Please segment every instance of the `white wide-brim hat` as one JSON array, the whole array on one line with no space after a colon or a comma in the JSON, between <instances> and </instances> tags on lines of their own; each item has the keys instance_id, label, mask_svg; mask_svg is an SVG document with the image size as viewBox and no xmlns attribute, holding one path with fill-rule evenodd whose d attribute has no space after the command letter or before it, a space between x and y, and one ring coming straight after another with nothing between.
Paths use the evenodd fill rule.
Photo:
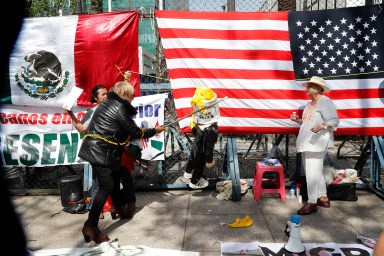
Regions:
<instances>
[{"instance_id":1,"label":"white wide-brim hat","mask_svg":"<svg viewBox=\"0 0 384 256\"><path fill-rule=\"evenodd\" d=\"M309 81L303 83L302 85L305 87L306 87L311 83L319 85L321 88L322 86L323 91L326 92L330 92L330 88L328 87L327 86L325 80L317 76L313 76Z\"/></svg>"}]
</instances>

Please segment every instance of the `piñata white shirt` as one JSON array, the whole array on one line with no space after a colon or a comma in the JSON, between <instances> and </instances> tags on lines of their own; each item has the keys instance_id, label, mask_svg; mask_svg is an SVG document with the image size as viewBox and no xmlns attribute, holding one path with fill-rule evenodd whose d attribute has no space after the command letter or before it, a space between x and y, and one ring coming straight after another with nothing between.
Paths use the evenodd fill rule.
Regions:
<instances>
[{"instance_id":1,"label":"pi\u00f1ata white shirt","mask_svg":"<svg viewBox=\"0 0 384 256\"><path fill-rule=\"evenodd\" d=\"M200 127L201 131L208 127L214 123L218 122L218 121L220 117L220 112L218 104L214 104L217 102L217 97L216 95L213 99L209 100L203 100L204 107L208 107L206 109L196 113L193 116L193 122ZM194 107L194 111L200 110L199 109L199 108L196 104Z\"/></svg>"},{"instance_id":2,"label":"pi\u00f1ata white shirt","mask_svg":"<svg viewBox=\"0 0 384 256\"><path fill-rule=\"evenodd\" d=\"M335 105L331 99L324 95L313 105L309 102L304 109L303 114L302 120L303 120L296 143L297 152L319 152L326 151L328 148L333 147L333 133L336 129L339 123L339 119L337 113ZM317 124L323 124L323 123L328 125L329 129L322 130L317 133L314 133L310 130Z\"/></svg>"}]
</instances>

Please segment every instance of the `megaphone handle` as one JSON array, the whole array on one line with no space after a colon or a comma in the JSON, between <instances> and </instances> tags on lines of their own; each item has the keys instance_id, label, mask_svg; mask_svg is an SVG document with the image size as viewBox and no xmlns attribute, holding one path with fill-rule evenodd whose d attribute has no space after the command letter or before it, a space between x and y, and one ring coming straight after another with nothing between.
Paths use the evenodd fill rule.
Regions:
<instances>
[{"instance_id":1,"label":"megaphone handle","mask_svg":"<svg viewBox=\"0 0 384 256\"><path fill-rule=\"evenodd\" d=\"M290 234L290 230L287 229L289 229L289 225L287 222L286 227L284 231L284 232L286 235L287 236L291 235Z\"/></svg>"}]
</instances>

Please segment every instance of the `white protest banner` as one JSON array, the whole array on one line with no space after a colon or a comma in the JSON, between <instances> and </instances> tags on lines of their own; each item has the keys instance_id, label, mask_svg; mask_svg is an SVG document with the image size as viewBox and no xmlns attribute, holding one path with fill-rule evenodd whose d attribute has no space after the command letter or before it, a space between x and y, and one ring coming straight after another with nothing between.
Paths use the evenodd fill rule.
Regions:
<instances>
[{"instance_id":1,"label":"white protest banner","mask_svg":"<svg viewBox=\"0 0 384 256\"><path fill-rule=\"evenodd\" d=\"M0 113L1 133L2 137L9 134L16 134L22 132L49 133L58 133L70 131L77 132L75 128L72 126L72 122L70 116L64 112L64 108L52 107L43 107L2 104ZM83 118L88 108L73 107L73 111L76 117L80 120Z\"/></svg>"},{"instance_id":2,"label":"white protest banner","mask_svg":"<svg viewBox=\"0 0 384 256\"><path fill-rule=\"evenodd\" d=\"M156 126L164 124L164 104L167 94L159 94L147 96L137 97L133 99L132 105L135 106L138 111L137 115L133 117L136 123L139 127L146 128L153 128ZM164 160L164 131L163 133L158 134L151 138L141 140L142 146L141 158L147 160Z\"/></svg>"},{"instance_id":3,"label":"white protest banner","mask_svg":"<svg viewBox=\"0 0 384 256\"><path fill-rule=\"evenodd\" d=\"M79 134L72 124L71 118L64 112L63 108L8 105L2 105L0 113L1 134L0 139L0 152L1 166L36 166L66 165L77 164L81 162L77 156L84 134ZM164 104L167 94L157 94L148 96L136 97L131 104L136 107L138 114L133 117L138 126L143 127L151 128L164 123ZM164 160L164 132L151 138L142 141L143 145L142 159L151 160ZM72 110L79 120L83 118L88 108L83 108L74 106Z\"/></svg>"},{"instance_id":4,"label":"white protest banner","mask_svg":"<svg viewBox=\"0 0 384 256\"><path fill-rule=\"evenodd\" d=\"M278 256L299 255L316 256L320 255L329 256L333 255L334 256L352 256L350 255L368 256L372 255L373 249L366 246L362 244L350 244L328 243L305 243L303 244L305 251L301 253L293 253L286 251L284 247L286 245L283 243L264 243L256 241L254 242L245 243L239 242L221 242L221 256L248 255L254 255L265 256L269 255Z\"/></svg>"}]
</instances>

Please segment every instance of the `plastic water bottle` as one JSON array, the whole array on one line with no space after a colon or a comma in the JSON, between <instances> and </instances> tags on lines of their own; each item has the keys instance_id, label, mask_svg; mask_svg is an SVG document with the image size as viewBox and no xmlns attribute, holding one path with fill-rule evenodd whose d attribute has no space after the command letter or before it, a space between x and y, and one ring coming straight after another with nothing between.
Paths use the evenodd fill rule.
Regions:
<instances>
[{"instance_id":1,"label":"plastic water bottle","mask_svg":"<svg viewBox=\"0 0 384 256\"><path fill-rule=\"evenodd\" d=\"M296 185L296 196L298 199L300 204L301 202L302 204L302 197L300 189L301 191L301 185L302 184L298 183Z\"/></svg>"},{"instance_id":2,"label":"plastic water bottle","mask_svg":"<svg viewBox=\"0 0 384 256\"><path fill-rule=\"evenodd\" d=\"M291 186L290 193L290 198L296 198L296 186L292 184Z\"/></svg>"},{"instance_id":3,"label":"plastic water bottle","mask_svg":"<svg viewBox=\"0 0 384 256\"><path fill-rule=\"evenodd\" d=\"M298 198L300 194L301 196L301 190L300 192L301 186L300 182L299 184L298 182L296 185L296 197Z\"/></svg>"}]
</instances>

